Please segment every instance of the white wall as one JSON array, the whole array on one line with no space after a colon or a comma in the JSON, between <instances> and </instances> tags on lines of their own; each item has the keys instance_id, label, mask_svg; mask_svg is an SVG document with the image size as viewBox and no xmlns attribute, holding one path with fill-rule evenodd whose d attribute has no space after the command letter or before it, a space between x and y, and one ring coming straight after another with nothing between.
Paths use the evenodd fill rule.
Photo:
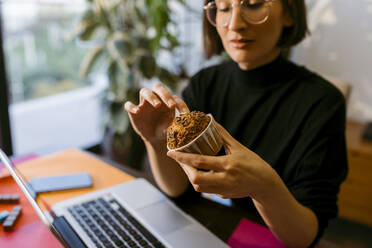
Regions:
<instances>
[{"instance_id":1,"label":"white wall","mask_svg":"<svg viewBox=\"0 0 372 248\"><path fill-rule=\"evenodd\" d=\"M323 75L341 79L343 81L351 83L352 89L348 109L348 117L354 119L362 121L372 121L372 0L308 0L308 17L311 35L293 50L291 59Z\"/></svg>"},{"instance_id":2,"label":"white wall","mask_svg":"<svg viewBox=\"0 0 372 248\"><path fill-rule=\"evenodd\" d=\"M15 155L21 155L35 152L39 154L48 153L69 148L81 148L93 146L101 142L103 134L103 124L102 101L103 92L107 86L107 83L98 80L95 84L91 86L37 99L14 104L9 106L13 147Z\"/></svg>"}]
</instances>

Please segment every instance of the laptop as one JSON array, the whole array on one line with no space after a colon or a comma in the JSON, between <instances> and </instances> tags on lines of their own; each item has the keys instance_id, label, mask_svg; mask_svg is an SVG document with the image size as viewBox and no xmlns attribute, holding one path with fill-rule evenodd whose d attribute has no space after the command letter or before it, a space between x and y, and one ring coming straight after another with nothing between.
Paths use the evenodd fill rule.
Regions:
<instances>
[{"instance_id":1,"label":"laptop","mask_svg":"<svg viewBox=\"0 0 372 248\"><path fill-rule=\"evenodd\" d=\"M138 179L77 197L62 201L52 206L51 214L42 211L33 197L22 176L15 167L11 167L11 161L0 148L0 158L42 221L63 246L76 248L85 247L93 248L136 247L157 248L168 247L187 248L192 247L209 248L227 248L226 244L190 216L186 214L157 189L144 179Z\"/></svg>"}]
</instances>

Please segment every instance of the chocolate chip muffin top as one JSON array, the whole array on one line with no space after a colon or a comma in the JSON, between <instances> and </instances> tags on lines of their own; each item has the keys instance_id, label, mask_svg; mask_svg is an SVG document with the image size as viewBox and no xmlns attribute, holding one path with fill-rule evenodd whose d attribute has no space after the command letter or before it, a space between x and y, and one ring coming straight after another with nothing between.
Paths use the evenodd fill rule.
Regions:
<instances>
[{"instance_id":1,"label":"chocolate chip muffin top","mask_svg":"<svg viewBox=\"0 0 372 248\"><path fill-rule=\"evenodd\" d=\"M196 138L199 134L203 132L208 125L210 121L210 117L204 113L199 111L192 111L192 112L178 115L180 116L175 117L172 123L167 130L167 144L170 149L175 149L183 146L187 144Z\"/></svg>"}]
</instances>

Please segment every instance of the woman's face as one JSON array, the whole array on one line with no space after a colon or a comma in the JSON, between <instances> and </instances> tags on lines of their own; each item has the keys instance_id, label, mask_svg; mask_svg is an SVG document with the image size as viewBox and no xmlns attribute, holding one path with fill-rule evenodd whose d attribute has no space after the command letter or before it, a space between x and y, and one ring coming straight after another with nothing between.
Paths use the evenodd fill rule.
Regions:
<instances>
[{"instance_id":1,"label":"woman's face","mask_svg":"<svg viewBox=\"0 0 372 248\"><path fill-rule=\"evenodd\" d=\"M282 33L283 27L290 26L292 25L292 19L283 13L283 7L280 0L274 0L270 9L270 13L268 18L263 24L250 24L245 21L240 14L239 3L240 5L240 0L222 0L231 3L236 3L231 18L230 23L224 27L217 26L217 31L222 41L224 48L231 58L237 63L241 69L246 70L252 69L268 63L277 57L280 52L280 48L276 46ZM216 0L217 4L220 0Z\"/></svg>"}]
</instances>

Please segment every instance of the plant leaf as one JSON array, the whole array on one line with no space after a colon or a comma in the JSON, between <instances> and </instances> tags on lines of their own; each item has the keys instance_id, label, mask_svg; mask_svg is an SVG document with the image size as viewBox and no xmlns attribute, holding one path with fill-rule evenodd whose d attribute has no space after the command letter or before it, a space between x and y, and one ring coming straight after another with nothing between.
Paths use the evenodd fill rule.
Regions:
<instances>
[{"instance_id":1,"label":"plant leaf","mask_svg":"<svg viewBox=\"0 0 372 248\"><path fill-rule=\"evenodd\" d=\"M112 58L116 60L119 65L120 68L124 74L126 74L128 70L127 62L128 63L130 63L132 55L133 50L133 46L130 42L129 37L125 34L121 32L117 32L111 37L110 37L107 44L108 50Z\"/></svg>"},{"instance_id":2,"label":"plant leaf","mask_svg":"<svg viewBox=\"0 0 372 248\"><path fill-rule=\"evenodd\" d=\"M128 129L129 123L129 118L127 113L122 109L122 105L120 105L120 110L112 112L112 119L114 128L117 133L122 134Z\"/></svg>"},{"instance_id":3,"label":"plant leaf","mask_svg":"<svg viewBox=\"0 0 372 248\"><path fill-rule=\"evenodd\" d=\"M173 35L167 32L166 34L166 38L167 38L171 45L171 49L175 48L175 47L180 45L180 43L177 38Z\"/></svg>"},{"instance_id":4,"label":"plant leaf","mask_svg":"<svg viewBox=\"0 0 372 248\"><path fill-rule=\"evenodd\" d=\"M147 37L141 36L142 37L137 37L133 38L135 39L136 48L146 50L150 52L151 52L151 43L149 39Z\"/></svg>"},{"instance_id":5,"label":"plant leaf","mask_svg":"<svg viewBox=\"0 0 372 248\"><path fill-rule=\"evenodd\" d=\"M119 52L120 56L129 57L132 55L133 51L133 47L131 43L125 40L121 39L115 39L114 41L113 39L113 44L116 50Z\"/></svg>"},{"instance_id":6,"label":"plant leaf","mask_svg":"<svg viewBox=\"0 0 372 248\"><path fill-rule=\"evenodd\" d=\"M146 0L146 5L148 6L149 10L149 15L151 19L150 21L152 24L156 31L156 36L152 41L152 45L155 52L159 47L159 44L167 25L170 20L168 7L167 0Z\"/></svg>"},{"instance_id":7,"label":"plant leaf","mask_svg":"<svg viewBox=\"0 0 372 248\"><path fill-rule=\"evenodd\" d=\"M85 55L81 64L79 73L84 79L91 70L94 64L102 53L103 52L104 46L102 45L98 45L92 49Z\"/></svg>"},{"instance_id":8,"label":"plant leaf","mask_svg":"<svg viewBox=\"0 0 372 248\"><path fill-rule=\"evenodd\" d=\"M96 30L99 25L98 23L90 23L86 26L85 30L82 30L82 32L78 34L79 38L82 40L86 41L91 39Z\"/></svg>"},{"instance_id":9,"label":"plant leaf","mask_svg":"<svg viewBox=\"0 0 372 248\"><path fill-rule=\"evenodd\" d=\"M147 79L151 79L155 74L156 70L156 62L154 57L150 55L145 55L140 57L139 68L142 73Z\"/></svg>"},{"instance_id":10,"label":"plant leaf","mask_svg":"<svg viewBox=\"0 0 372 248\"><path fill-rule=\"evenodd\" d=\"M166 69L161 67L159 67L159 72L158 77L161 82L165 84L173 90L175 90L177 85L178 77L174 74L170 72Z\"/></svg>"},{"instance_id":11,"label":"plant leaf","mask_svg":"<svg viewBox=\"0 0 372 248\"><path fill-rule=\"evenodd\" d=\"M111 25L110 18L110 12L107 8L106 10L106 2L102 0L95 0L94 2L95 4L95 8L97 16L97 17L99 20L98 22L103 24L109 31L113 30L112 23Z\"/></svg>"}]
</instances>

